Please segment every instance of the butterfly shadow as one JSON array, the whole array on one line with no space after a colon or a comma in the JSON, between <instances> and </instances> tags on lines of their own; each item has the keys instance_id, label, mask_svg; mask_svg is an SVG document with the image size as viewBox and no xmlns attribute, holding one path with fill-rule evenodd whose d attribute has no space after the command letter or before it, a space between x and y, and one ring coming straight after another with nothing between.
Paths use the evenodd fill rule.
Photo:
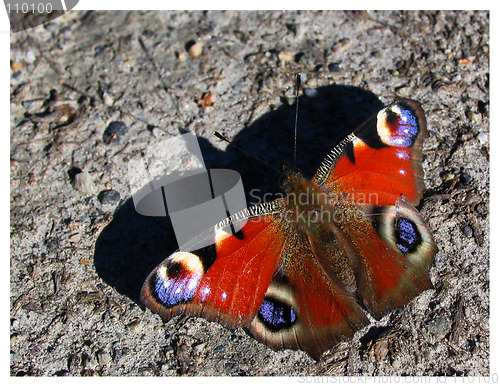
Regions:
<instances>
[{"instance_id":1,"label":"butterfly shadow","mask_svg":"<svg viewBox=\"0 0 500 387\"><path fill-rule=\"evenodd\" d=\"M314 89L314 96L309 97L303 96L299 98L299 116L297 130L297 155L295 164L293 160L295 113L295 103L292 107L285 103L258 118L249 126L244 128L231 140L243 149L278 169L283 161L302 170L305 177L312 177L325 156L349 133L384 106L376 95L360 88L348 86L334 85ZM115 288L119 292L140 305L139 296L143 282L152 269L178 248L171 222L168 217L150 217L139 215L135 210L133 200L129 199L117 208L109 225L103 229L95 244L94 263L97 272L104 282ZM221 168L232 169L239 172L242 178L248 204L253 205L264 199L273 200L276 193L282 192L278 182L280 177L277 172L254 159L250 158L234 147L229 146L226 151L221 151L213 147L206 139L198 138L200 147L207 168Z\"/></svg>"}]
</instances>

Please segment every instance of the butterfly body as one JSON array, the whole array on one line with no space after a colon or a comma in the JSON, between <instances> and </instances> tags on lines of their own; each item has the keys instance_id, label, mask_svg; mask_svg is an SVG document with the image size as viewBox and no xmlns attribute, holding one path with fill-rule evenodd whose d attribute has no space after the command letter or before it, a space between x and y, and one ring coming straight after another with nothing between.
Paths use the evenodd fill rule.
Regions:
<instances>
[{"instance_id":1,"label":"butterfly body","mask_svg":"<svg viewBox=\"0 0 500 387\"><path fill-rule=\"evenodd\" d=\"M143 287L142 301L165 320L179 314L201 316L229 327L244 326L257 339L274 349L292 348L305 350L316 359L324 351L369 323L365 309L377 319L392 310L403 306L422 291L432 287L428 272L437 249L427 226L415 207L422 195L421 145L426 133L425 118L419 104L407 99L391 104L340 143L326 158L313 179L305 179L297 169L283 165L281 183L286 195L282 199L253 206L215 226L200 237L213 240L209 247L189 252L175 252L150 274Z\"/></svg>"}]
</instances>

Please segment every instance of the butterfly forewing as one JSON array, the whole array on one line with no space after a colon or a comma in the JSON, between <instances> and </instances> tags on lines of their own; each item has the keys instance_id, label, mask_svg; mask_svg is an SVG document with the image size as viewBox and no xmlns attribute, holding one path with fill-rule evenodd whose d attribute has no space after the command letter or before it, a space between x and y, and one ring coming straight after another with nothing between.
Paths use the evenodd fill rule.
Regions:
<instances>
[{"instance_id":1,"label":"butterfly forewing","mask_svg":"<svg viewBox=\"0 0 500 387\"><path fill-rule=\"evenodd\" d=\"M394 205L395 201L403 196L412 205L417 205L422 196L423 186L423 174L421 163L423 139L427 136L426 121L422 108L417 102L409 100L402 100L389 105L362 125L337 146L326 158L313 179L327 190L332 190L339 195L348 195L352 201L382 205Z\"/></svg>"},{"instance_id":2,"label":"butterfly forewing","mask_svg":"<svg viewBox=\"0 0 500 387\"><path fill-rule=\"evenodd\" d=\"M229 326L239 326L248 324L258 311L277 265L285 236L280 227L280 223L274 220L273 209L268 206L262 206L255 211L262 215L249 217L242 229L233 235L222 232L220 226L208 231L214 233L215 245L192 252L176 252L160 264L148 277L143 287L141 297L145 305L161 316L165 321L178 314L186 314L194 316L202 316Z\"/></svg>"}]
</instances>

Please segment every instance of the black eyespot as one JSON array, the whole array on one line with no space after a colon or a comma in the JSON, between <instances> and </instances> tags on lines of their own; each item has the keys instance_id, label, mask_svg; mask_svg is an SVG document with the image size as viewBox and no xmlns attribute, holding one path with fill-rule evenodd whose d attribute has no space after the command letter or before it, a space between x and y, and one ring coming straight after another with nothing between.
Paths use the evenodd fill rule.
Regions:
<instances>
[{"instance_id":1,"label":"black eyespot","mask_svg":"<svg viewBox=\"0 0 500 387\"><path fill-rule=\"evenodd\" d=\"M182 266L180 262L175 261L173 262L168 262L167 265L168 275L171 276L175 276L181 273L182 269Z\"/></svg>"},{"instance_id":2,"label":"black eyespot","mask_svg":"<svg viewBox=\"0 0 500 387\"><path fill-rule=\"evenodd\" d=\"M293 308L289 305L270 297L265 299L258 313L259 320L270 330L274 332L284 329L290 328L297 320L297 316Z\"/></svg>"},{"instance_id":3,"label":"black eyespot","mask_svg":"<svg viewBox=\"0 0 500 387\"><path fill-rule=\"evenodd\" d=\"M394 235L396 242L397 246L403 254L414 253L422 242L422 237L415 223L409 219L403 218L396 218L394 224Z\"/></svg>"},{"instance_id":4,"label":"black eyespot","mask_svg":"<svg viewBox=\"0 0 500 387\"><path fill-rule=\"evenodd\" d=\"M387 111L386 120L388 125L394 125L398 122L399 116L398 114L391 110L389 110Z\"/></svg>"}]
</instances>

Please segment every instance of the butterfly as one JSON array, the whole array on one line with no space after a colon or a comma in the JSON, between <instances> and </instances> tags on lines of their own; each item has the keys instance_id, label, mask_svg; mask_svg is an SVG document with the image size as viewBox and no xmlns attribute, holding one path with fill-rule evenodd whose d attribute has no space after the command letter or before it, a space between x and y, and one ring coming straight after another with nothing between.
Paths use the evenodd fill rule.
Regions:
<instances>
[{"instance_id":1,"label":"butterfly","mask_svg":"<svg viewBox=\"0 0 500 387\"><path fill-rule=\"evenodd\" d=\"M274 201L251 206L206 231L200 238L210 238L214 242L203 248L175 252L154 269L144 283L141 294L142 302L166 321L177 315L200 316L228 327L244 327L255 338L273 349L301 349L317 360L322 353L369 323L367 312L377 319L397 308L401 308L417 295L433 286L428 274L437 248L427 224L415 207L421 199L423 191L422 144L427 134L425 115L419 103L412 100L397 100L383 109L340 142L327 156L311 180L304 178L298 169L283 164L280 183L286 195Z\"/></svg>"}]
</instances>

